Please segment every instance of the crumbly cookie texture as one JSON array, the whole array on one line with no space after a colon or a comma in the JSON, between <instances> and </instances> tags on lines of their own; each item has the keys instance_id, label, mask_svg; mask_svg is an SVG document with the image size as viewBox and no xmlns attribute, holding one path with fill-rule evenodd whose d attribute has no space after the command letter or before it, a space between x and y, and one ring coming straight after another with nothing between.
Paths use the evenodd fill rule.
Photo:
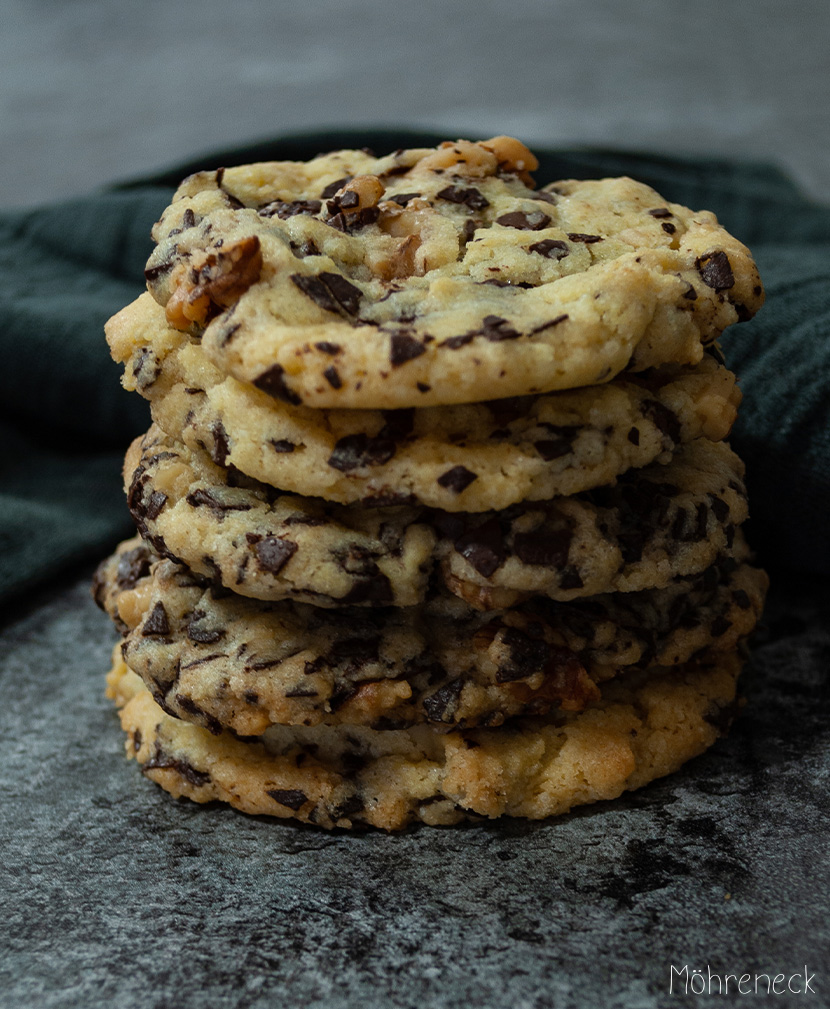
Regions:
<instances>
[{"instance_id":1,"label":"crumbly cookie texture","mask_svg":"<svg viewBox=\"0 0 830 1009\"><path fill-rule=\"evenodd\" d=\"M125 366L124 385L150 399L154 419L168 434L192 448L206 447L214 461L284 490L346 504L421 503L446 510L473 512L505 508L518 502L572 494L613 481L620 472L668 459L678 445L702 437L717 441L729 435L741 397L733 374L723 367L714 345L697 366L669 365L636 374L627 373L606 384L573 391L472 404L392 411L316 409L288 405L226 375L207 359L198 342L167 324L163 310L146 294L108 321L107 334L113 357Z\"/></svg>"},{"instance_id":2,"label":"crumbly cookie texture","mask_svg":"<svg viewBox=\"0 0 830 1009\"><path fill-rule=\"evenodd\" d=\"M732 553L736 530L748 516L743 464L727 445L701 439L681 448L667 465L655 465L623 474L615 484L570 497L478 515L446 514L435 519L442 536L437 545L444 581L450 590L478 609L504 608L537 593L563 602L610 591L626 592L663 587L675 577L705 570L719 555Z\"/></svg>"},{"instance_id":3,"label":"crumbly cookie texture","mask_svg":"<svg viewBox=\"0 0 830 1009\"><path fill-rule=\"evenodd\" d=\"M728 325L755 314L764 292L748 250L719 225L714 215L669 203L651 188L627 178L558 182L536 192L528 174L536 158L514 139L501 137L478 143L462 141L375 158L360 151L340 151L305 164L269 163L196 174L184 182L153 231L157 246L146 266L147 285L172 325L200 338L206 354L225 372L291 405L389 409L482 401L601 383L626 368L641 370L669 362L694 363Z\"/></svg>"},{"instance_id":4,"label":"crumbly cookie texture","mask_svg":"<svg viewBox=\"0 0 830 1009\"><path fill-rule=\"evenodd\" d=\"M125 482L130 510L142 535L162 554L184 562L199 574L216 579L235 593L261 599L292 598L322 606L358 604L407 606L422 602L432 572L453 592L480 609L504 608L534 593L565 601L608 591L629 591L664 586L675 576L701 571L733 548L735 528L747 517L742 465L726 444L700 440L683 447L669 463L624 474L614 486L595 489L577 496L481 514L445 513L409 506L368 509L287 495L216 466L203 452L189 450L153 428L129 450L125 463Z\"/></svg>"},{"instance_id":5,"label":"crumbly cookie texture","mask_svg":"<svg viewBox=\"0 0 830 1009\"><path fill-rule=\"evenodd\" d=\"M506 718L555 710L580 710L599 696L598 684L633 666L682 664L704 650L731 651L755 626L763 604L767 576L750 566L723 559L699 575L677 580L665 589L603 596L561 606L540 598L510 611L481 614L452 597L433 595L423 607L369 612L351 609L325 610L289 603L262 603L240 598L208 584L180 565L159 559L137 539L125 543L100 568L95 580L95 598L124 633L122 652L129 666L142 677L157 702L170 714L217 732L226 727L243 736L262 735L271 725L362 724L385 730L421 722L463 727L501 724Z\"/></svg>"},{"instance_id":6,"label":"crumbly cookie texture","mask_svg":"<svg viewBox=\"0 0 830 1009\"><path fill-rule=\"evenodd\" d=\"M124 477L128 506L139 531L161 554L182 560L198 574L217 579L237 594L264 599L291 598L320 606L377 605L413 606L422 600L435 557L436 531L419 507L368 508L331 504L323 500L289 495L214 464L204 452L188 449L153 426L148 433L134 442L125 458Z\"/></svg>"},{"instance_id":7,"label":"crumbly cookie texture","mask_svg":"<svg viewBox=\"0 0 830 1009\"><path fill-rule=\"evenodd\" d=\"M677 770L683 763L711 746L726 730L736 710L736 684L742 662L737 652L716 653L670 670L637 671L603 685L601 697L584 711L545 719L520 720L498 728L441 731L427 725L381 732L359 726L274 727L258 741L242 741L227 733L218 734L169 716L155 703L139 677L128 669L116 648L107 692L119 707L128 756L137 760L145 775L176 797L187 797L198 802L223 801L247 813L291 818L329 828L368 825L394 831L418 819L430 824L452 824L468 818L512 816L536 819L561 814L580 804L609 799Z\"/></svg>"}]
</instances>

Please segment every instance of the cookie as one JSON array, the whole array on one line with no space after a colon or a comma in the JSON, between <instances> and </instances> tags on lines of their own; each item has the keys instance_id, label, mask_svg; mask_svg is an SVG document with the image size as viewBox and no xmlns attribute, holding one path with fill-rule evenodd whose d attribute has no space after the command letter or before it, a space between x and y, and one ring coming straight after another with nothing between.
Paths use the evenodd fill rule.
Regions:
<instances>
[{"instance_id":1,"label":"cookie","mask_svg":"<svg viewBox=\"0 0 830 1009\"><path fill-rule=\"evenodd\" d=\"M431 523L422 521L424 509L410 507L368 508L330 504L322 500L288 495L215 465L205 453L186 449L153 426L145 436L136 440L126 455L124 473L128 507L140 532L161 554L182 560L198 574L217 579L238 594L264 599L290 598L322 606L371 605L413 606L423 599L435 555L436 533Z\"/></svg>"},{"instance_id":2,"label":"cookie","mask_svg":"<svg viewBox=\"0 0 830 1009\"><path fill-rule=\"evenodd\" d=\"M414 605L422 600L433 568L451 591L480 609L504 608L534 593L565 601L608 591L630 591L663 586L676 576L701 571L732 548L735 529L747 515L742 464L726 444L700 440L683 447L670 462L623 474L616 485L565 498L488 513L445 513L412 506L366 509L291 496L219 468L203 452L191 451L153 429L128 452L125 469L128 504L140 532L156 549L240 594L263 599L293 598L321 605Z\"/></svg>"},{"instance_id":3,"label":"cookie","mask_svg":"<svg viewBox=\"0 0 830 1009\"><path fill-rule=\"evenodd\" d=\"M446 587L478 609L501 609L537 593L563 602L608 591L629 592L666 586L676 576L703 571L720 555L732 552L736 529L748 516L743 464L726 444L701 439L679 449L670 463L627 472L615 484L543 503L515 506L500 512L477 514L445 513L435 518L441 537L436 546Z\"/></svg>"},{"instance_id":4,"label":"cookie","mask_svg":"<svg viewBox=\"0 0 830 1009\"><path fill-rule=\"evenodd\" d=\"M101 567L96 578L96 599L124 632L123 656L168 713L218 732L224 727L244 736L260 735L271 725L362 724L384 729L422 722L463 726L499 724L509 717L554 709L579 710L599 695L597 685L633 665L679 665L704 649L731 650L756 625L767 583L763 572L724 559L700 575L680 580L665 589L625 595L613 594L562 606L540 598L512 611L482 614L450 596L436 595L420 608L366 612L352 609L324 610L291 603L264 603L239 598L207 584L182 566L156 558L145 544L129 540Z\"/></svg>"},{"instance_id":5,"label":"cookie","mask_svg":"<svg viewBox=\"0 0 830 1009\"><path fill-rule=\"evenodd\" d=\"M167 715L154 701L138 676L127 668L116 649L113 668L108 677L108 694L119 708L128 757L137 759L144 774L174 796L201 802L223 801L244 812L313 823L324 828L370 826L394 830L418 820L435 825L504 815L536 819L564 813L578 805L615 797L677 770L683 763L710 747L726 730L737 710L736 686L742 660L736 651L716 653L677 668L637 671L603 685L601 696L586 710L545 719L520 720L495 729L439 730L427 725L382 732L358 726L273 727L258 741L243 741L227 733L217 734Z\"/></svg>"},{"instance_id":6,"label":"cookie","mask_svg":"<svg viewBox=\"0 0 830 1009\"><path fill-rule=\"evenodd\" d=\"M574 391L464 405L393 411L311 409L288 405L221 373L189 337L167 326L162 309L146 293L108 322L107 333L114 358L126 366L125 385L151 400L154 419L167 433L192 448L206 447L217 464L230 466L283 490L342 503L418 502L449 511L499 510L523 500L541 500L574 493L610 482L623 471L668 459L673 448L702 436L717 441L728 435L741 397L733 374L721 365L714 346L697 367L672 366L621 375L611 383Z\"/></svg>"},{"instance_id":7,"label":"cookie","mask_svg":"<svg viewBox=\"0 0 830 1009\"><path fill-rule=\"evenodd\" d=\"M292 405L390 409L481 401L600 384L627 368L637 371L670 362L695 363L726 326L755 314L764 292L748 250L720 226L713 214L668 203L651 188L628 178L559 182L536 192L526 171L536 165L532 154L514 139L501 137L479 143L458 142L376 158L358 151L337 152L305 164L267 163L202 173L185 180L152 233L158 245L147 263L147 285L172 325L200 338L205 352L222 371Z\"/></svg>"}]
</instances>

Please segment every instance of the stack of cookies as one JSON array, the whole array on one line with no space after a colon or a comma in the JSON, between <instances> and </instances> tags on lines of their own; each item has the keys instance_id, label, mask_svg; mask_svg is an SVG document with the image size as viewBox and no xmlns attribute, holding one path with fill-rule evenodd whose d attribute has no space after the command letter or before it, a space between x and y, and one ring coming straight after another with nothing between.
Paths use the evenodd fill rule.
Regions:
<instances>
[{"instance_id":1,"label":"stack of cookies","mask_svg":"<svg viewBox=\"0 0 830 1009\"><path fill-rule=\"evenodd\" d=\"M750 253L707 212L694 213L630 179L560 182L534 189L535 157L515 139L501 137L377 156L345 150L304 163L267 163L197 174L185 180L155 228L145 294L110 320L106 331L114 358L125 365L125 385L150 400L154 425L127 453L124 474L128 503L140 536L122 545L96 575L95 596L123 634L108 681L134 756L148 776L174 795L332 827L447 824L471 817L545 817L635 788L672 771L714 742L734 717L742 641L759 620L767 577L751 565L741 526L748 514L741 463L725 443L741 396L714 343L726 326L754 315L764 296Z\"/></svg>"}]
</instances>

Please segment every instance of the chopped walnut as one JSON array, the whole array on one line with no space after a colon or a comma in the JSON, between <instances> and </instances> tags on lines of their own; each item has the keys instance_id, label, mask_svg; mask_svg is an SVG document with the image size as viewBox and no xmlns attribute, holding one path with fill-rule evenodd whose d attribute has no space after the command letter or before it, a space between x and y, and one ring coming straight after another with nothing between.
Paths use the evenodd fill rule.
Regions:
<instances>
[{"instance_id":1,"label":"chopped walnut","mask_svg":"<svg viewBox=\"0 0 830 1009\"><path fill-rule=\"evenodd\" d=\"M454 143L448 142L441 144L437 151L424 157L418 164L418 170L443 172L450 168L457 174L473 178L480 178L494 175L498 167L498 161L496 155L479 144L460 140Z\"/></svg>"},{"instance_id":2,"label":"chopped walnut","mask_svg":"<svg viewBox=\"0 0 830 1009\"><path fill-rule=\"evenodd\" d=\"M171 277L172 294L166 306L166 318L174 328L186 330L194 323L203 324L224 308L230 307L259 279L262 267L262 255L259 240L255 235L222 247L194 254L189 261L178 263Z\"/></svg>"},{"instance_id":3,"label":"chopped walnut","mask_svg":"<svg viewBox=\"0 0 830 1009\"><path fill-rule=\"evenodd\" d=\"M535 188L535 181L529 173L536 170L539 165L538 160L526 146L516 139L508 136L501 135L485 141L480 141L479 145L496 156L500 169L510 172L515 172L522 181L530 188Z\"/></svg>"}]
</instances>

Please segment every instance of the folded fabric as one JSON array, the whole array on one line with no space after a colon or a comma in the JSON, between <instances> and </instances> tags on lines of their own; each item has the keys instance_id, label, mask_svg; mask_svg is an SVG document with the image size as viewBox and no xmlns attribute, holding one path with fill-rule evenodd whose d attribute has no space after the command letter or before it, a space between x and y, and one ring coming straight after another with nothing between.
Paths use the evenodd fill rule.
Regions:
<instances>
[{"instance_id":1,"label":"folded fabric","mask_svg":"<svg viewBox=\"0 0 830 1009\"><path fill-rule=\"evenodd\" d=\"M131 527L120 489L120 460L129 440L149 425L147 405L119 389L119 369L110 361L103 335L104 321L143 290L143 265L152 247L149 232L179 180L191 171L259 160L306 159L328 149L369 146L379 153L405 146L431 146L444 138L432 133L369 130L306 134L210 154L156 176L50 206L0 213L0 300L2 304L0 394L0 599L7 599L77 563L103 554ZM654 186L667 200L714 211L727 228L752 248L767 289L767 303L755 320L727 330L722 341L728 364L739 376L745 399L731 442L747 464L752 516L749 537L762 563L830 574L830 533L826 519L830 480L830 209L807 201L787 177L771 166L719 160L679 159L594 149L539 152L538 182L628 174Z\"/></svg>"}]
</instances>

